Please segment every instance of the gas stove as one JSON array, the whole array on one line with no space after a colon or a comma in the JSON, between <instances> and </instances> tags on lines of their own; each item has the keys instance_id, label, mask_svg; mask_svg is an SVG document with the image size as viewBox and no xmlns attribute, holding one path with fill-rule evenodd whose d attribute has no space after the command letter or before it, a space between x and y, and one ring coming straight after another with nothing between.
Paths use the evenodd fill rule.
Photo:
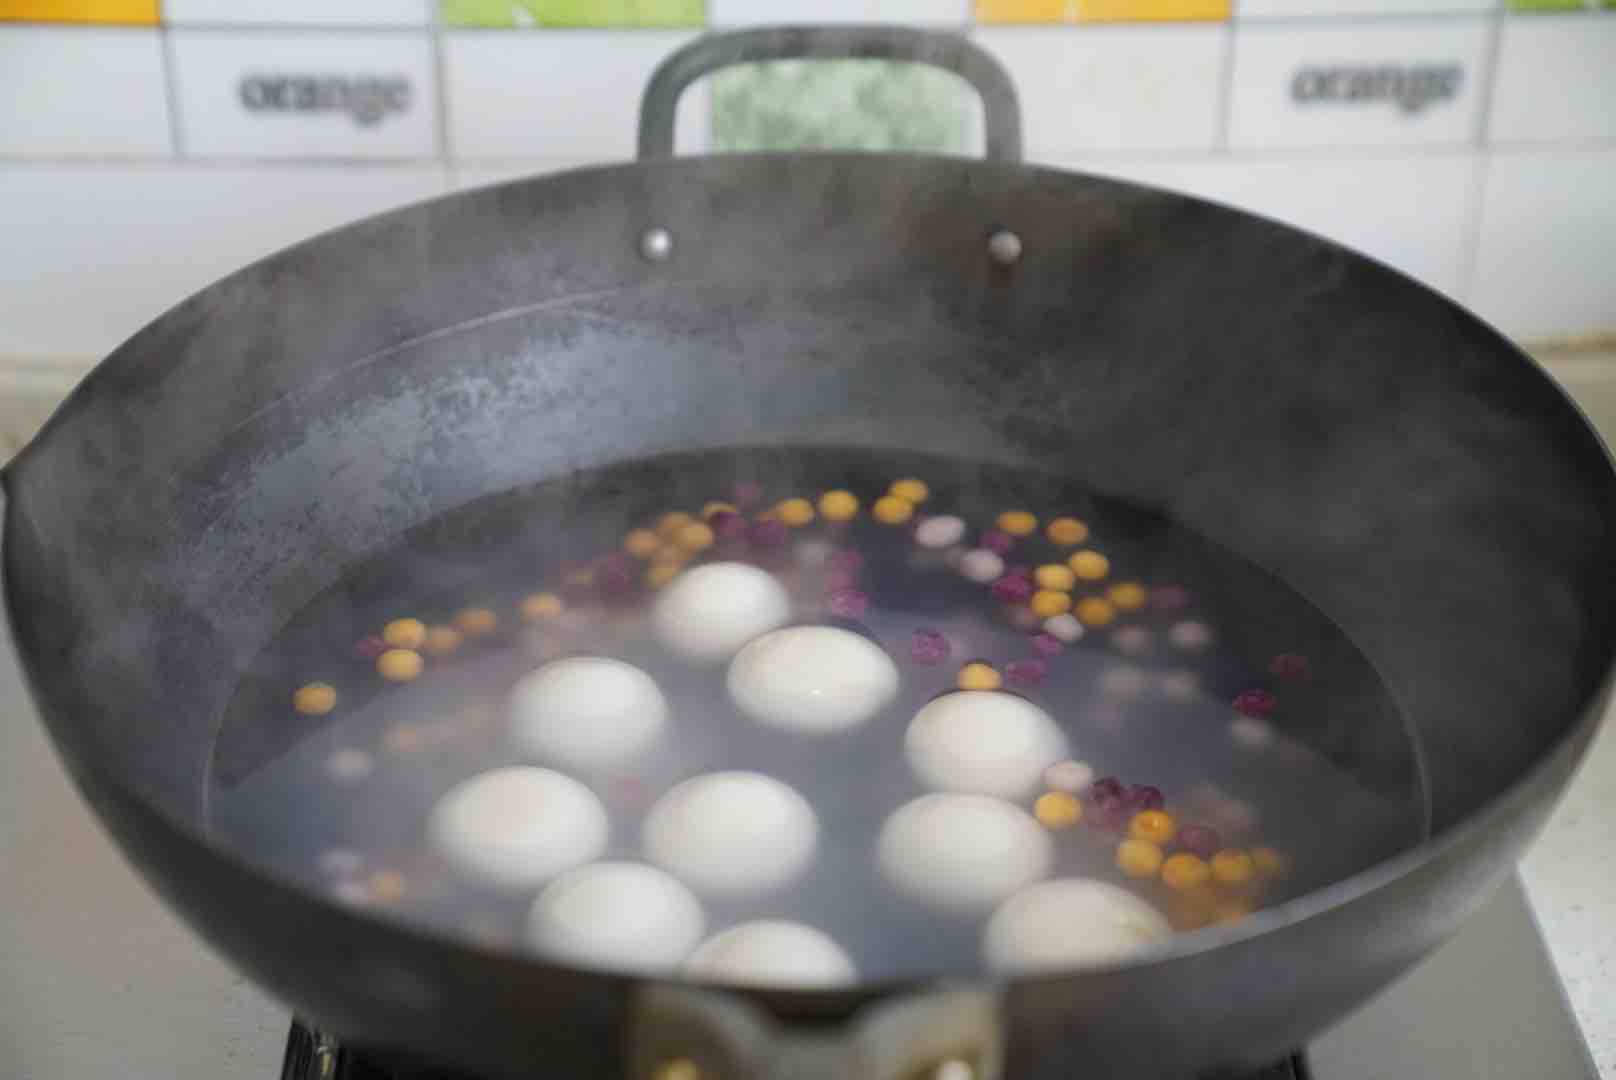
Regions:
<instances>
[{"instance_id":1,"label":"gas stove","mask_svg":"<svg viewBox=\"0 0 1616 1080\"><path fill-rule=\"evenodd\" d=\"M1596 1072L1518 880L1510 878L1452 942L1399 983L1302 1052L1255 1073L1215 1080L1537 1080L1595 1080ZM294 1020L288 1040L281 1080L478 1080L456 1071L400 1069L347 1047L329 1035ZM940 1069L938 1080L952 1075Z\"/></svg>"}]
</instances>

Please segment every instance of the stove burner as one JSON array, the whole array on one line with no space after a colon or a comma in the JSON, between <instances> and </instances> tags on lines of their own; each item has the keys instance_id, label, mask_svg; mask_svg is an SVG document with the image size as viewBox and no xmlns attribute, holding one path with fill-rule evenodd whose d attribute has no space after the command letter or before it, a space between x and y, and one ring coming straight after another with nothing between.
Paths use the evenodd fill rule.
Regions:
<instances>
[{"instance_id":1,"label":"stove burner","mask_svg":"<svg viewBox=\"0 0 1616 1080\"><path fill-rule=\"evenodd\" d=\"M289 1034L281 1080L478 1080L473 1075L462 1072L432 1068L412 1068L380 1063L364 1055L343 1047L332 1037L315 1031L294 1018ZM1312 1080L1304 1059L1300 1053L1260 1071L1243 1075L1221 1074L1207 1080Z\"/></svg>"}]
</instances>

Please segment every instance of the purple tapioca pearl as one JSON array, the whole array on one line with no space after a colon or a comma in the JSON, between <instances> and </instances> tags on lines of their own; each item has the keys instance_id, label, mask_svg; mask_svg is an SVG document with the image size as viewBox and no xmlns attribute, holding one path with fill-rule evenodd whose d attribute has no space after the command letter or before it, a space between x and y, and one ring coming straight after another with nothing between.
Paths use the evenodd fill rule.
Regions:
<instances>
[{"instance_id":1,"label":"purple tapioca pearl","mask_svg":"<svg viewBox=\"0 0 1616 1080\"><path fill-rule=\"evenodd\" d=\"M1015 539L1008 533L997 529L993 529L983 533L980 546L1002 556L1011 550L1015 543Z\"/></svg>"},{"instance_id":2,"label":"purple tapioca pearl","mask_svg":"<svg viewBox=\"0 0 1616 1080\"><path fill-rule=\"evenodd\" d=\"M1024 602L1032 596L1034 590L1031 580L1022 576L1007 573L996 581L992 587L994 596L1002 602L1009 603Z\"/></svg>"},{"instance_id":3,"label":"purple tapioca pearl","mask_svg":"<svg viewBox=\"0 0 1616 1080\"><path fill-rule=\"evenodd\" d=\"M1286 653L1274 657L1270 665L1270 671L1275 677L1289 681L1298 682L1306 681L1310 676L1310 665L1306 658L1298 654Z\"/></svg>"},{"instance_id":4,"label":"purple tapioca pearl","mask_svg":"<svg viewBox=\"0 0 1616 1080\"><path fill-rule=\"evenodd\" d=\"M1124 785L1116 778L1107 776L1096 780L1089 786L1088 798L1099 808L1120 808L1124 803L1126 792Z\"/></svg>"},{"instance_id":5,"label":"purple tapioca pearl","mask_svg":"<svg viewBox=\"0 0 1616 1080\"><path fill-rule=\"evenodd\" d=\"M380 636L372 634L361 638L354 646L354 651L357 656L366 660L374 660L387 650L387 645Z\"/></svg>"},{"instance_id":6,"label":"purple tapioca pearl","mask_svg":"<svg viewBox=\"0 0 1616 1080\"><path fill-rule=\"evenodd\" d=\"M1061 641L1052 634L1044 632L1032 636L1031 643L1034 650L1044 657L1051 657L1061 653L1064 647Z\"/></svg>"},{"instance_id":7,"label":"purple tapioca pearl","mask_svg":"<svg viewBox=\"0 0 1616 1080\"><path fill-rule=\"evenodd\" d=\"M718 540L723 541L744 539L748 533L749 524L743 515L729 511L720 511L708 519L708 523Z\"/></svg>"},{"instance_id":8,"label":"purple tapioca pearl","mask_svg":"<svg viewBox=\"0 0 1616 1080\"><path fill-rule=\"evenodd\" d=\"M1264 719L1273 713L1277 705L1277 700L1273 694L1263 689L1248 689L1237 695L1232 703L1234 710L1244 716Z\"/></svg>"},{"instance_id":9,"label":"purple tapioca pearl","mask_svg":"<svg viewBox=\"0 0 1616 1080\"><path fill-rule=\"evenodd\" d=\"M1165 805L1165 799L1160 789L1150 785L1135 784L1129 788L1125 800L1128 808L1135 811L1154 810L1161 810Z\"/></svg>"},{"instance_id":10,"label":"purple tapioca pearl","mask_svg":"<svg viewBox=\"0 0 1616 1080\"><path fill-rule=\"evenodd\" d=\"M748 540L753 546L764 549L777 549L783 547L789 539L789 529L784 523L776 519L766 519L752 522L748 530Z\"/></svg>"},{"instance_id":11,"label":"purple tapioca pearl","mask_svg":"<svg viewBox=\"0 0 1616 1080\"><path fill-rule=\"evenodd\" d=\"M1167 611L1178 611L1188 606L1191 601L1191 595L1184 587L1176 585L1159 585L1151 590L1149 596L1151 606L1158 610Z\"/></svg>"},{"instance_id":12,"label":"purple tapioca pearl","mask_svg":"<svg viewBox=\"0 0 1616 1080\"><path fill-rule=\"evenodd\" d=\"M950 655L951 649L948 639L939 631L927 628L915 630L912 637L911 650L912 659L917 663L930 666L941 663Z\"/></svg>"},{"instance_id":13,"label":"purple tapioca pearl","mask_svg":"<svg viewBox=\"0 0 1616 1080\"><path fill-rule=\"evenodd\" d=\"M620 598L631 592L636 584L636 565L632 557L622 553L617 553L604 557L595 567L592 580L596 591L603 597L611 599Z\"/></svg>"},{"instance_id":14,"label":"purple tapioca pearl","mask_svg":"<svg viewBox=\"0 0 1616 1080\"><path fill-rule=\"evenodd\" d=\"M1044 680L1048 672L1047 664L1042 659L1029 658L1013 661L1007 665L1005 670L1006 676L1011 682L1026 685L1038 685Z\"/></svg>"},{"instance_id":15,"label":"purple tapioca pearl","mask_svg":"<svg viewBox=\"0 0 1616 1080\"><path fill-rule=\"evenodd\" d=\"M1199 824L1186 824L1179 831L1176 838L1177 845L1180 849L1204 858L1209 858L1222 847L1221 837L1215 829Z\"/></svg>"},{"instance_id":16,"label":"purple tapioca pearl","mask_svg":"<svg viewBox=\"0 0 1616 1080\"><path fill-rule=\"evenodd\" d=\"M859 590L851 588L833 590L826 598L826 606L828 611L835 616L853 619L862 618L868 609L868 596Z\"/></svg>"},{"instance_id":17,"label":"purple tapioca pearl","mask_svg":"<svg viewBox=\"0 0 1616 1080\"><path fill-rule=\"evenodd\" d=\"M744 507L756 503L762 494L762 486L754 481L743 481L736 484L733 490L733 499L736 505Z\"/></svg>"}]
</instances>

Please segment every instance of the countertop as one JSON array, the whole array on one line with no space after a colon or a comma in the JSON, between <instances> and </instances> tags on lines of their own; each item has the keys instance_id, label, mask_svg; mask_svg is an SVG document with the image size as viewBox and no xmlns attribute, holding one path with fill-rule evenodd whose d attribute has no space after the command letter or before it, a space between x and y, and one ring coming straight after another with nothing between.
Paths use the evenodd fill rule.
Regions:
<instances>
[{"instance_id":1,"label":"countertop","mask_svg":"<svg viewBox=\"0 0 1616 1080\"><path fill-rule=\"evenodd\" d=\"M287 1011L228 968L159 903L112 846L64 775L19 681L8 639L0 641L0 1074L20 1080L84 1080L95 1077L177 1080L256 1080L277 1075L288 1022ZM1608 992L1616 959L1616 889L1607 854L1616 847L1616 727L1609 719L1557 813L1522 865L1522 879L1602 1078L1616 1080L1616 1002ZM1545 358L1603 429L1616 435L1616 355ZM19 387L0 362L0 440L16 445L63 391L58 367ZM1417 991L1421 972L1407 980Z\"/></svg>"}]
</instances>

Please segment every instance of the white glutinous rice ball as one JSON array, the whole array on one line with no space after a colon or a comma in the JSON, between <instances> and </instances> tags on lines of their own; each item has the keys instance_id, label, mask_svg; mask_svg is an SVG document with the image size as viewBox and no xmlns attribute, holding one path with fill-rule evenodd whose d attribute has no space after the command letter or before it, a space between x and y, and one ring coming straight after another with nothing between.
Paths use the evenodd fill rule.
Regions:
<instances>
[{"instance_id":1,"label":"white glutinous rice ball","mask_svg":"<svg viewBox=\"0 0 1616 1080\"><path fill-rule=\"evenodd\" d=\"M673 873L699 893L726 898L763 894L788 883L807 867L816 850L818 828L814 812L806 800L786 784L758 772L728 771L703 775L678 784L657 801L643 821L643 847L648 859Z\"/></svg>"},{"instance_id":2,"label":"white glutinous rice ball","mask_svg":"<svg viewBox=\"0 0 1616 1080\"><path fill-rule=\"evenodd\" d=\"M600 800L584 785L553 770L516 765L487 771L457 784L439 799L428 818L428 844L458 871L489 886L514 890L535 889L556 875L599 856L608 842L608 817Z\"/></svg>"},{"instance_id":3,"label":"white glutinous rice ball","mask_svg":"<svg viewBox=\"0 0 1616 1080\"><path fill-rule=\"evenodd\" d=\"M690 662L705 664L726 660L750 640L783 625L790 617L789 593L771 573L739 562L720 562L697 567L679 576L657 596L651 615L655 637L673 653Z\"/></svg>"},{"instance_id":4,"label":"white glutinous rice ball","mask_svg":"<svg viewBox=\"0 0 1616 1080\"><path fill-rule=\"evenodd\" d=\"M964 537L966 530L966 523L959 517L952 515L942 515L928 518L917 525L914 531L914 538L919 545L926 548L937 549L947 548L960 542Z\"/></svg>"},{"instance_id":5,"label":"white glutinous rice ball","mask_svg":"<svg viewBox=\"0 0 1616 1080\"><path fill-rule=\"evenodd\" d=\"M896 666L881 647L855 632L835 627L804 626L776 630L752 641L737 654L729 667L727 683L730 695L741 712L761 724L807 734L827 734L847 730L865 722L892 701L899 689L900 676Z\"/></svg>"},{"instance_id":6,"label":"white glutinous rice ball","mask_svg":"<svg viewBox=\"0 0 1616 1080\"><path fill-rule=\"evenodd\" d=\"M877 840L877 861L885 877L899 891L922 904L961 911L984 911L1049 872L1053 858L1052 842L1044 829L1028 814L1006 801L981 795L935 794L922 797L902 806L885 821Z\"/></svg>"},{"instance_id":7,"label":"white glutinous rice ball","mask_svg":"<svg viewBox=\"0 0 1616 1080\"><path fill-rule=\"evenodd\" d=\"M763 920L736 925L711 937L697 948L685 965L686 973L697 980L785 988L839 987L857 981L853 961L835 941L820 930L796 922Z\"/></svg>"},{"instance_id":8,"label":"white glutinous rice ball","mask_svg":"<svg viewBox=\"0 0 1616 1080\"><path fill-rule=\"evenodd\" d=\"M994 581L1004 573L1005 565L1002 558L992 551L985 549L973 549L962 556L959 566L960 573L968 579L978 583L986 584Z\"/></svg>"},{"instance_id":9,"label":"white glutinous rice ball","mask_svg":"<svg viewBox=\"0 0 1616 1080\"><path fill-rule=\"evenodd\" d=\"M1153 906L1121 887L1094 879L1066 878L1036 884L1012 896L993 913L983 934L984 961L993 970L1005 973L1045 971L1111 963L1128 957L1171 936L1171 926Z\"/></svg>"},{"instance_id":10,"label":"white glutinous rice ball","mask_svg":"<svg viewBox=\"0 0 1616 1080\"><path fill-rule=\"evenodd\" d=\"M1051 717L1038 706L1014 694L1000 691L959 691L942 695L918 711L905 734L905 750L912 768L922 782L935 789L986 794L1012 798L1026 794L1038 783L1042 770L1068 756L1067 739Z\"/></svg>"},{"instance_id":11,"label":"white glutinous rice ball","mask_svg":"<svg viewBox=\"0 0 1616 1080\"><path fill-rule=\"evenodd\" d=\"M600 657L576 657L547 663L517 681L508 699L512 740L522 753L538 761L581 770L597 769L621 763L653 745L666 727L668 703L653 679L640 669L618 660Z\"/></svg>"},{"instance_id":12,"label":"white glutinous rice ball","mask_svg":"<svg viewBox=\"0 0 1616 1080\"><path fill-rule=\"evenodd\" d=\"M608 861L584 866L567 873L547 886L533 903L526 926L526 941L532 948L552 958L581 966L637 973L668 973L678 968L701 939L705 926L704 912L695 896L669 874L641 863Z\"/></svg>"}]
</instances>

